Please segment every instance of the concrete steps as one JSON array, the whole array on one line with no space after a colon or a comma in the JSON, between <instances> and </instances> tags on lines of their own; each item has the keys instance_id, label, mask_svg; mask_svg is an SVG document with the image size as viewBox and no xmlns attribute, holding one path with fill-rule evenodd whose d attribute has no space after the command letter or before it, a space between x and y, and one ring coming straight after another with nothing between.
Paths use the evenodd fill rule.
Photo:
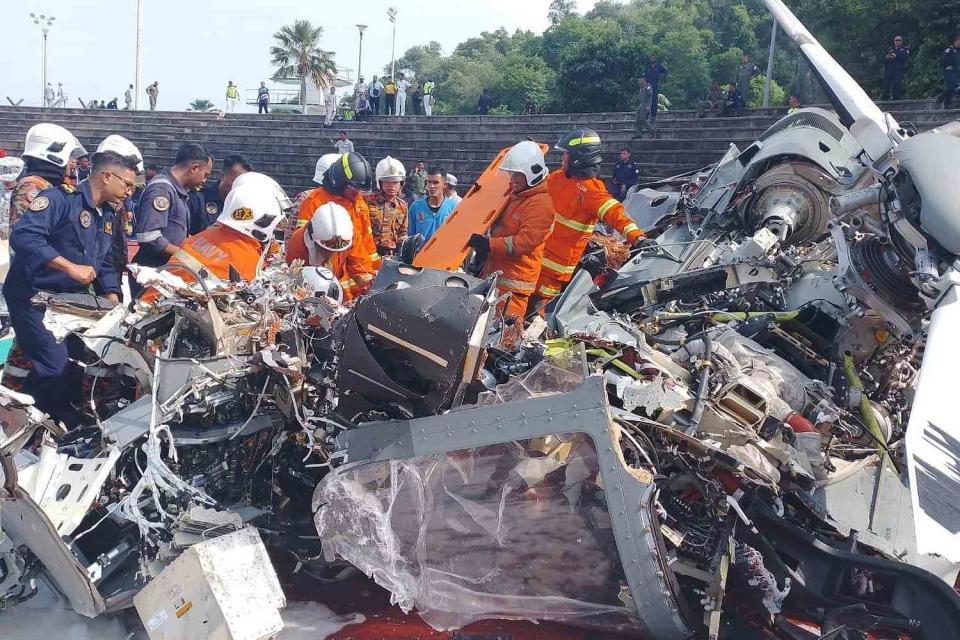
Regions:
<instances>
[{"instance_id":1,"label":"concrete steps","mask_svg":"<svg viewBox=\"0 0 960 640\"><path fill-rule=\"evenodd\" d=\"M244 153L258 169L272 175L292 193L310 187L316 158L333 150L332 142L339 130L346 130L358 150L374 164L388 153L410 165L418 161L440 165L458 176L462 186L470 185L500 149L528 137L552 146L559 137L578 125L598 130L605 144L601 176L608 177L621 147L631 148L646 178L670 176L715 162L732 142L741 148L755 140L786 111L782 109L762 109L747 111L742 118L699 118L691 110L660 113L656 139L632 140L635 113L549 114L530 116L377 116L366 122L339 122L327 129L321 116L264 115L242 114L221 118L209 113L98 111L0 107L0 145L10 153L20 153L27 128L39 122L55 122L69 128L90 150L110 132L126 136L141 147L147 164L170 165L178 146L187 140L202 143L218 162L228 153ZM960 117L960 111L946 112L936 109L934 101L903 101L884 105L900 122L910 122L923 130ZM559 153L551 152L547 158L552 167L559 164Z\"/></svg>"}]
</instances>

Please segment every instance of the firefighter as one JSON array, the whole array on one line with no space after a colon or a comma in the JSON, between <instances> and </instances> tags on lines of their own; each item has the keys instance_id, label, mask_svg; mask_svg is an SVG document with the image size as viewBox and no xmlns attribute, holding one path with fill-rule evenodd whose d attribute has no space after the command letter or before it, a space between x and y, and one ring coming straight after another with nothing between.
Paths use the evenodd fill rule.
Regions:
<instances>
[{"instance_id":1,"label":"firefighter","mask_svg":"<svg viewBox=\"0 0 960 640\"><path fill-rule=\"evenodd\" d=\"M112 231L113 257L113 264L121 283L128 263L128 240L132 238L134 214L133 194L126 194L122 200L112 203L115 213L115 220ZM103 140L97 147L97 152L112 151L126 158L130 158L136 163L138 176L144 173L144 166L141 152L132 142L120 135L112 134Z\"/></svg>"},{"instance_id":2,"label":"firefighter","mask_svg":"<svg viewBox=\"0 0 960 640\"><path fill-rule=\"evenodd\" d=\"M30 207L40 191L65 184L66 174L71 161L88 153L71 132L61 126L49 123L40 123L30 128L26 134L22 156L25 164L24 170L18 179L11 195L9 218L9 225L11 229Z\"/></svg>"},{"instance_id":3,"label":"firefighter","mask_svg":"<svg viewBox=\"0 0 960 640\"><path fill-rule=\"evenodd\" d=\"M292 205L281 187L271 177L255 172L249 172L237 177L224 202L224 207L216 222L203 231L186 239L182 247L170 259L171 271L188 282L196 281L190 271L177 269L175 265L183 265L202 277L206 274L224 281L233 280L251 281L256 277L274 239L274 231L282 219L284 210ZM149 304L158 296L154 290L148 290L141 299Z\"/></svg>"},{"instance_id":4,"label":"firefighter","mask_svg":"<svg viewBox=\"0 0 960 640\"><path fill-rule=\"evenodd\" d=\"M112 236L115 214L112 203L119 202L132 193L137 172L137 159L105 151L93 155L91 176L74 191L61 186L43 190L33 201L11 235L10 244L14 254L3 292L16 335L16 349L24 355L25 371L5 369L5 382L8 375L22 375L22 390L34 396L38 407L55 418L71 425L79 418L72 402L78 399L79 371L68 367L68 345L58 341L44 326L45 307L32 303L31 298L40 291L55 293L84 293L92 285L95 292L115 302L119 301L120 282L113 264Z\"/></svg>"},{"instance_id":5,"label":"firefighter","mask_svg":"<svg viewBox=\"0 0 960 640\"><path fill-rule=\"evenodd\" d=\"M349 269L357 285L350 293L354 297L366 292L382 262L373 237L369 210L363 195L373 189L374 173L366 159L358 153L351 152L341 155L324 173L322 186L314 190L302 203L298 216L298 226L302 226L309 222L318 208L329 202L336 202L349 212L354 228L352 245L347 258Z\"/></svg>"},{"instance_id":6,"label":"firefighter","mask_svg":"<svg viewBox=\"0 0 960 640\"><path fill-rule=\"evenodd\" d=\"M515 145L505 156L499 168L509 173L512 194L488 237L474 233L467 243L476 251L478 259L485 260L483 277L501 271L497 284L501 294L510 292L511 296L503 311L503 318L522 322L530 297L534 292L540 273L545 241L554 225L555 209L547 185L548 170L540 146L533 141L524 141Z\"/></svg>"},{"instance_id":7,"label":"firefighter","mask_svg":"<svg viewBox=\"0 0 960 640\"><path fill-rule=\"evenodd\" d=\"M563 288L570 280L598 221L616 229L632 247L638 245L645 237L643 231L627 216L621 203L611 195L598 177L601 160L601 143L599 135L593 130L582 128L568 134L559 140L555 148L563 152L561 168L551 173L548 179L548 188L556 209L555 228L545 246L539 281L532 303L540 309L548 302L560 294Z\"/></svg>"},{"instance_id":8,"label":"firefighter","mask_svg":"<svg viewBox=\"0 0 960 640\"><path fill-rule=\"evenodd\" d=\"M378 163L375 171L378 191L366 198L370 213L373 235L378 253L382 256L390 256L396 253L407 236L408 208L406 201L401 196L406 176L406 170L401 162L388 155Z\"/></svg>"},{"instance_id":9,"label":"firefighter","mask_svg":"<svg viewBox=\"0 0 960 640\"><path fill-rule=\"evenodd\" d=\"M329 202L319 207L315 212L309 224L297 230L286 245L286 262L291 265L295 260L302 260L308 266L328 269L342 287L341 299L345 302L353 299L357 286L347 260L354 239L354 226L350 215L344 207L334 202Z\"/></svg>"}]
</instances>

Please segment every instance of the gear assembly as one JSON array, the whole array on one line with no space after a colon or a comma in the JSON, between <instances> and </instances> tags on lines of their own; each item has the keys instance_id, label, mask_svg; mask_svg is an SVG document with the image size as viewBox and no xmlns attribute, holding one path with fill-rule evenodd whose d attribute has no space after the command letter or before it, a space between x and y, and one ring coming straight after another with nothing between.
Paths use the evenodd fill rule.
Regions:
<instances>
[{"instance_id":1,"label":"gear assembly","mask_svg":"<svg viewBox=\"0 0 960 640\"><path fill-rule=\"evenodd\" d=\"M373 578L399 607L444 632L489 619L553 621L608 634L664 639L949 638L960 630L960 524L954 504L960 488L960 431L952 398L960 319L960 180L945 179L943 166L960 167L960 122L918 134L880 110L779 0L764 0L777 22L802 51L832 100L832 110L806 107L784 117L743 150L733 145L716 163L692 173L632 187L621 205L597 185L600 135L580 128L558 142L564 165L550 174L543 145L526 140L500 154L429 241L400 232L383 260L377 252L399 213L381 208L374 234L365 195L407 179L403 164L388 156L373 169L359 153L324 156L317 164L317 189L297 206L270 177L252 172L236 177L216 224L182 244L164 267L128 266L144 295L126 305L117 303L117 283L97 270L82 287L37 286L14 329L44 329L51 337L15 353L39 349L79 381L72 406L0 386L0 617L48 586L79 614L93 618L134 607L150 638L204 638L207 620L223 626L227 638L271 638L281 631L285 597L275 565L293 557L300 577L330 582L348 565ZM96 230L110 222L95 201L142 168L142 155L128 140L113 136L94 157L93 183L74 194L36 197L24 220L84 211L63 223ZM62 165L79 143L65 130L34 151ZM15 226L13 272L32 254ZM555 217L541 215L552 197Z\"/></svg>"}]
</instances>

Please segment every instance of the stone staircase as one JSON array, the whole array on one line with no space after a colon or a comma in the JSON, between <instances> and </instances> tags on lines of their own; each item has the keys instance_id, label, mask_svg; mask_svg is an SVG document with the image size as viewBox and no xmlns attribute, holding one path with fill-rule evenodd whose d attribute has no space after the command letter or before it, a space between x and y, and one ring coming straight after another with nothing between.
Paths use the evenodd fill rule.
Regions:
<instances>
[{"instance_id":1,"label":"stone staircase","mask_svg":"<svg viewBox=\"0 0 960 640\"><path fill-rule=\"evenodd\" d=\"M333 151L332 141L342 129L373 165L388 153L411 167L416 161L440 165L458 176L463 187L471 184L500 149L528 137L552 145L561 135L578 126L588 126L598 131L603 140L605 154L601 177L609 177L620 149L627 146L641 166L644 178L665 177L704 166L717 160L731 143L745 147L785 113L785 109L751 109L739 118L700 118L692 111L674 111L659 114L656 139L632 140L634 113L550 114L531 116L435 116L375 117L364 123L342 122L326 129L320 116L233 114L221 119L213 113L98 111L0 107L0 146L12 155L21 152L25 133L31 125L46 121L66 126L91 150L109 133L125 135L141 148L147 164L170 165L179 144L189 141L202 143L215 158L215 175L221 159L229 153L243 153L258 169L276 178L292 195L311 186L314 163L320 155ZM902 101L880 105L902 123L910 122L923 131L960 117L960 110L948 112L938 109L932 101ZM559 154L552 151L547 160L551 167L559 165Z\"/></svg>"}]
</instances>

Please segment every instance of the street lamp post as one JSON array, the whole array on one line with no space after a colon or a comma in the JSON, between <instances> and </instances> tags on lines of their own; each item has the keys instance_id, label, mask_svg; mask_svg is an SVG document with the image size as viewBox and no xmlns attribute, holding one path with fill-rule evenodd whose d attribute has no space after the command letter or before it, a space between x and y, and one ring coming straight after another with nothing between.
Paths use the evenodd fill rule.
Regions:
<instances>
[{"instance_id":1,"label":"street lamp post","mask_svg":"<svg viewBox=\"0 0 960 640\"><path fill-rule=\"evenodd\" d=\"M395 50L396 28L396 20L398 12L395 7L390 7L387 12L388 18L393 25L393 29L391 53L391 78L395 78Z\"/></svg>"},{"instance_id":2,"label":"street lamp post","mask_svg":"<svg viewBox=\"0 0 960 640\"><path fill-rule=\"evenodd\" d=\"M764 91L762 107L769 107L771 92L771 86L774 63L774 59L778 26L776 19L774 19L769 50L765 84L764 85Z\"/></svg>"},{"instance_id":3,"label":"street lamp post","mask_svg":"<svg viewBox=\"0 0 960 640\"><path fill-rule=\"evenodd\" d=\"M359 32L359 42L358 65L357 71L358 83L362 73L361 69L362 63L362 43L363 35L366 29L367 29L367 25L361 24L356 24Z\"/></svg>"},{"instance_id":4,"label":"street lamp post","mask_svg":"<svg viewBox=\"0 0 960 640\"><path fill-rule=\"evenodd\" d=\"M133 105L135 111L139 106L139 97L141 89L141 52L142 30L142 0L137 0L136 13L136 37L135 60L135 85Z\"/></svg>"},{"instance_id":5,"label":"street lamp post","mask_svg":"<svg viewBox=\"0 0 960 640\"><path fill-rule=\"evenodd\" d=\"M33 13L28 14L33 20L35 25L38 25L41 29L43 42L42 53L42 97L41 104L44 106L51 106L46 104L47 66L47 49L48 35L50 28L55 20L55 16L47 16L43 14L38 15Z\"/></svg>"}]
</instances>

